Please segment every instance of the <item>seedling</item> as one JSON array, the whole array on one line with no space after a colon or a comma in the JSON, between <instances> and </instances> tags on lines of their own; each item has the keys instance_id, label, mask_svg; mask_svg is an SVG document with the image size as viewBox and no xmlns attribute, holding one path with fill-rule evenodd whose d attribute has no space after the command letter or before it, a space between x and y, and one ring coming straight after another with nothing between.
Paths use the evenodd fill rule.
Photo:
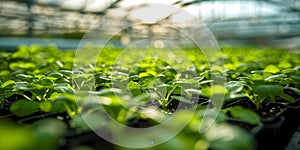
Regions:
<instances>
[{"instance_id":1,"label":"seedling","mask_svg":"<svg viewBox=\"0 0 300 150\"><path fill-rule=\"evenodd\" d=\"M244 95L250 99L255 105L257 109L261 108L261 104L265 101L268 100L272 102L274 102L276 101L276 97L279 97L290 102L294 102L295 100L294 98L284 93L284 88L280 83L274 82L270 82L259 79L254 79L252 74L252 76L244 78L241 78L239 79L243 81L238 81L240 87L244 87L243 88L241 91ZM271 78L267 78L265 79L269 79Z\"/></svg>"}]
</instances>

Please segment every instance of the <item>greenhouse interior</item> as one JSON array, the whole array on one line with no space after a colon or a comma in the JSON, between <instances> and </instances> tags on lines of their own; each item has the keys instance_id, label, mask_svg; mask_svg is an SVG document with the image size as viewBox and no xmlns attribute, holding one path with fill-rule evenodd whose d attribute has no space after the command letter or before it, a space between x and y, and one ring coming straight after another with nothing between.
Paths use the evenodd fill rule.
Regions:
<instances>
[{"instance_id":1,"label":"greenhouse interior","mask_svg":"<svg viewBox=\"0 0 300 150\"><path fill-rule=\"evenodd\" d=\"M0 0L0 150L121 150L138 149L161 150L258 150L272 149L300 150L300 0L138 0Z\"/></svg>"}]
</instances>

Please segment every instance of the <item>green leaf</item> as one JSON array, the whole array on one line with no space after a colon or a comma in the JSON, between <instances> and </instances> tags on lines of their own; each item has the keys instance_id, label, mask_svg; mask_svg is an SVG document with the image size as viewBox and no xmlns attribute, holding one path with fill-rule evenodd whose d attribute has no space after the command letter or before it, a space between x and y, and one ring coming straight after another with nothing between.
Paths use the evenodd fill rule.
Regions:
<instances>
[{"instance_id":1,"label":"green leaf","mask_svg":"<svg viewBox=\"0 0 300 150\"><path fill-rule=\"evenodd\" d=\"M39 139L46 145L43 145L40 147L47 146L47 150L55 149L55 143L57 142L56 139L57 139L64 135L67 127L66 128L66 124L64 121L54 118L46 118L32 123L32 128L36 130L38 130L34 132L37 137L41 137L44 139Z\"/></svg>"},{"instance_id":2,"label":"green leaf","mask_svg":"<svg viewBox=\"0 0 300 150\"><path fill-rule=\"evenodd\" d=\"M300 89L299 89L292 87L284 87L284 89L289 89L298 94L299 96L300 94Z\"/></svg>"},{"instance_id":3,"label":"green leaf","mask_svg":"<svg viewBox=\"0 0 300 150\"><path fill-rule=\"evenodd\" d=\"M295 72L295 70L291 68L287 68L289 69L285 69L281 71L281 73L286 74L290 74Z\"/></svg>"},{"instance_id":4,"label":"green leaf","mask_svg":"<svg viewBox=\"0 0 300 150\"><path fill-rule=\"evenodd\" d=\"M63 102L58 100L57 101L53 101L52 104L51 111L49 112L64 112L66 110Z\"/></svg>"},{"instance_id":5,"label":"green leaf","mask_svg":"<svg viewBox=\"0 0 300 150\"><path fill-rule=\"evenodd\" d=\"M145 103L151 98L149 94L147 93L143 93L139 95L135 97L134 96L134 100L138 102L145 102Z\"/></svg>"},{"instance_id":6,"label":"green leaf","mask_svg":"<svg viewBox=\"0 0 300 150\"><path fill-rule=\"evenodd\" d=\"M203 81L202 81L199 83L200 85L209 84L213 82L213 80L205 80Z\"/></svg>"},{"instance_id":7,"label":"green leaf","mask_svg":"<svg viewBox=\"0 0 300 150\"><path fill-rule=\"evenodd\" d=\"M35 141L38 140L33 129L26 126L26 127L12 122L12 121L1 119L0 122L0 134L1 132L0 139L0 149L3 150L22 150L20 149L26 150L24 149L30 150L37 149L35 145L39 142Z\"/></svg>"},{"instance_id":8,"label":"green leaf","mask_svg":"<svg viewBox=\"0 0 300 150\"><path fill-rule=\"evenodd\" d=\"M290 102L295 102L295 99L289 95L283 93L279 95L280 97Z\"/></svg>"},{"instance_id":9,"label":"green leaf","mask_svg":"<svg viewBox=\"0 0 300 150\"><path fill-rule=\"evenodd\" d=\"M55 72L50 74L46 77L62 78L63 76L63 74L58 72Z\"/></svg>"},{"instance_id":10,"label":"green leaf","mask_svg":"<svg viewBox=\"0 0 300 150\"><path fill-rule=\"evenodd\" d=\"M29 75L21 74L17 74L16 77L21 80L24 81L31 81L30 76Z\"/></svg>"},{"instance_id":11,"label":"green leaf","mask_svg":"<svg viewBox=\"0 0 300 150\"><path fill-rule=\"evenodd\" d=\"M71 127L74 128L87 131L91 131L91 129L98 128L99 128L105 125L105 120L101 114L97 113L85 113L87 114L80 115L76 115L70 122Z\"/></svg>"},{"instance_id":12,"label":"green leaf","mask_svg":"<svg viewBox=\"0 0 300 150\"><path fill-rule=\"evenodd\" d=\"M274 74L280 72L280 68L279 70L276 66L272 65L268 65L264 70L264 73L273 73Z\"/></svg>"},{"instance_id":13,"label":"green leaf","mask_svg":"<svg viewBox=\"0 0 300 150\"><path fill-rule=\"evenodd\" d=\"M127 86L128 89L131 90L136 89L140 89L140 85L136 82L132 81L130 81Z\"/></svg>"},{"instance_id":14,"label":"green leaf","mask_svg":"<svg viewBox=\"0 0 300 150\"><path fill-rule=\"evenodd\" d=\"M212 93L210 94L217 94L215 95L222 94L227 94L228 92L228 90L224 87L226 86L220 85L215 85L210 87L212 88Z\"/></svg>"},{"instance_id":15,"label":"green leaf","mask_svg":"<svg viewBox=\"0 0 300 150\"><path fill-rule=\"evenodd\" d=\"M277 95L283 93L283 87L279 85L257 85L259 86L254 86L253 88L253 92L257 94L259 94L263 96Z\"/></svg>"},{"instance_id":16,"label":"green leaf","mask_svg":"<svg viewBox=\"0 0 300 150\"><path fill-rule=\"evenodd\" d=\"M121 94L122 91L120 89L114 88L106 88L108 89L103 89L99 91L88 91L89 95L90 94L101 96L107 96L117 94Z\"/></svg>"},{"instance_id":17,"label":"green leaf","mask_svg":"<svg viewBox=\"0 0 300 150\"><path fill-rule=\"evenodd\" d=\"M292 80L291 78L284 78L282 79L278 82L282 85L287 85L291 84Z\"/></svg>"},{"instance_id":18,"label":"green leaf","mask_svg":"<svg viewBox=\"0 0 300 150\"><path fill-rule=\"evenodd\" d=\"M298 71L299 73L300 71L300 66L296 66L295 68L294 66L294 70Z\"/></svg>"},{"instance_id":19,"label":"green leaf","mask_svg":"<svg viewBox=\"0 0 300 150\"><path fill-rule=\"evenodd\" d=\"M11 80L9 80L7 81L2 84L1 83L1 88L8 88L12 85L15 85L16 84L15 81Z\"/></svg>"},{"instance_id":20,"label":"green leaf","mask_svg":"<svg viewBox=\"0 0 300 150\"><path fill-rule=\"evenodd\" d=\"M263 74L263 70L252 70L251 73L254 74L261 74L259 75Z\"/></svg>"},{"instance_id":21,"label":"green leaf","mask_svg":"<svg viewBox=\"0 0 300 150\"><path fill-rule=\"evenodd\" d=\"M292 66L289 62L285 61L281 61L278 65L279 67L284 69L289 68Z\"/></svg>"},{"instance_id":22,"label":"green leaf","mask_svg":"<svg viewBox=\"0 0 300 150\"><path fill-rule=\"evenodd\" d=\"M19 100L17 101L10 106L10 111L14 114L18 116L27 116L32 114L38 111L39 109L39 102L35 101L23 100Z\"/></svg>"},{"instance_id":23,"label":"green leaf","mask_svg":"<svg viewBox=\"0 0 300 150\"><path fill-rule=\"evenodd\" d=\"M240 106L232 106L234 107L230 107L229 110L233 118L237 119L250 124L255 125L259 123L260 121L260 117L254 112L248 109L244 108Z\"/></svg>"},{"instance_id":24,"label":"green leaf","mask_svg":"<svg viewBox=\"0 0 300 150\"><path fill-rule=\"evenodd\" d=\"M57 84L64 83L71 83L70 80L69 80L65 78L60 78L56 80L55 79L55 83L59 83Z\"/></svg>"},{"instance_id":25,"label":"green leaf","mask_svg":"<svg viewBox=\"0 0 300 150\"><path fill-rule=\"evenodd\" d=\"M65 77L71 78L73 74L73 72L69 70L61 70L58 72L62 73Z\"/></svg>"},{"instance_id":26,"label":"green leaf","mask_svg":"<svg viewBox=\"0 0 300 150\"><path fill-rule=\"evenodd\" d=\"M285 78L286 77L288 76L284 74L278 74L276 75L272 75L264 79L266 81L274 81Z\"/></svg>"},{"instance_id":27,"label":"green leaf","mask_svg":"<svg viewBox=\"0 0 300 150\"><path fill-rule=\"evenodd\" d=\"M255 140L252 135L248 133L244 130L236 126L231 125L227 124L218 124L211 126L204 134L205 139L209 142L210 149L217 150L251 150L255 149Z\"/></svg>"},{"instance_id":28,"label":"green leaf","mask_svg":"<svg viewBox=\"0 0 300 150\"><path fill-rule=\"evenodd\" d=\"M0 72L0 76L11 76L11 71L7 70L1 70Z\"/></svg>"},{"instance_id":29,"label":"green leaf","mask_svg":"<svg viewBox=\"0 0 300 150\"><path fill-rule=\"evenodd\" d=\"M41 84L45 86L50 86L54 84L55 83L51 80L47 78L42 78L41 80Z\"/></svg>"},{"instance_id":30,"label":"green leaf","mask_svg":"<svg viewBox=\"0 0 300 150\"><path fill-rule=\"evenodd\" d=\"M183 97L179 96L171 96L171 98L179 101L182 102L190 104L191 104L193 103L189 100Z\"/></svg>"},{"instance_id":31,"label":"green leaf","mask_svg":"<svg viewBox=\"0 0 300 150\"><path fill-rule=\"evenodd\" d=\"M112 80L110 78L101 76L97 79L100 79L96 81L103 83L104 82L110 82Z\"/></svg>"},{"instance_id":32,"label":"green leaf","mask_svg":"<svg viewBox=\"0 0 300 150\"><path fill-rule=\"evenodd\" d=\"M230 81L226 83L225 86L229 91L231 93L235 93L239 92L243 89L245 82L239 81Z\"/></svg>"},{"instance_id":33,"label":"green leaf","mask_svg":"<svg viewBox=\"0 0 300 150\"><path fill-rule=\"evenodd\" d=\"M7 98L15 94L18 94L18 92L17 92L7 91L9 92L4 92L0 93L0 100L3 99Z\"/></svg>"},{"instance_id":34,"label":"green leaf","mask_svg":"<svg viewBox=\"0 0 300 150\"><path fill-rule=\"evenodd\" d=\"M210 97L211 95L211 88L210 87L206 87L202 89L201 90L201 95L206 97Z\"/></svg>"},{"instance_id":35,"label":"green leaf","mask_svg":"<svg viewBox=\"0 0 300 150\"><path fill-rule=\"evenodd\" d=\"M294 75L290 75L290 77L293 81L300 82L300 76Z\"/></svg>"},{"instance_id":36,"label":"green leaf","mask_svg":"<svg viewBox=\"0 0 300 150\"><path fill-rule=\"evenodd\" d=\"M40 103L39 106L42 111L46 112L50 112L52 107L52 102L50 101L44 101Z\"/></svg>"},{"instance_id":37,"label":"green leaf","mask_svg":"<svg viewBox=\"0 0 300 150\"><path fill-rule=\"evenodd\" d=\"M133 96L137 96L141 94L142 93L140 87L140 86L137 82L131 81L130 81L127 86L128 90L130 90L131 95Z\"/></svg>"},{"instance_id":38,"label":"green leaf","mask_svg":"<svg viewBox=\"0 0 300 150\"><path fill-rule=\"evenodd\" d=\"M16 70L21 69L26 70L35 69L36 67L37 66L33 63L27 62L13 62L9 64L9 66L12 70Z\"/></svg>"},{"instance_id":39,"label":"green leaf","mask_svg":"<svg viewBox=\"0 0 300 150\"><path fill-rule=\"evenodd\" d=\"M263 80L263 76L259 74L251 74L248 78L255 81L259 80Z\"/></svg>"},{"instance_id":40,"label":"green leaf","mask_svg":"<svg viewBox=\"0 0 300 150\"><path fill-rule=\"evenodd\" d=\"M16 85L14 87L21 90L31 91L32 90L38 89L40 87L37 85L35 85L31 83L25 82L16 82Z\"/></svg>"},{"instance_id":41,"label":"green leaf","mask_svg":"<svg viewBox=\"0 0 300 150\"><path fill-rule=\"evenodd\" d=\"M139 79L139 76L137 75L133 75L129 77L129 81L130 80L134 81Z\"/></svg>"},{"instance_id":42,"label":"green leaf","mask_svg":"<svg viewBox=\"0 0 300 150\"><path fill-rule=\"evenodd\" d=\"M233 70L226 70L225 73L229 75L235 75L237 72Z\"/></svg>"},{"instance_id":43,"label":"green leaf","mask_svg":"<svg viewBox=\"0 0 300 150\"><path fill-rule=\"evenodd\" d=\"M64 83L59 83L61 84L57 84L54 86L54 90L59 93L68 93L73 94L74 92L72 88L71 87L70 88L68 84Z\"/></svg>"},{"instance_id":44,"label":"green leaf","mask_svg":"<svg viewBox=\"0 0 300 150\"><path fill-rule=\"evenodd\" d=\"M144 72L143 72L139 74L138 77L143 79L144 78L153 78L155 77L151 74Z\"/></svg>"},{"instance_id":45,"label":"green leaf","mask_svg":"<svg viewBox=\"0 0 300 150\"><path fill-rule=\"evenodd\" d=\"M164 97L167 96L168 92L170 92L172 90L173 86L166 84L160 84L162 85L157 85L155 88L158 93L160 93L160 96Z\"/></svg>"},{"instance_id":46,"label":"green leaf","mask_svg":"<svg viewBox=\"0 0 300 150\"><path fill-rule=\"evenodd\" d=\"M178 85L175 87L176 86L172 86L176 88L172 90L172 94L178 94L178 95L182 94L182 86L180 85Z\"/></svg>"}]
</instances>

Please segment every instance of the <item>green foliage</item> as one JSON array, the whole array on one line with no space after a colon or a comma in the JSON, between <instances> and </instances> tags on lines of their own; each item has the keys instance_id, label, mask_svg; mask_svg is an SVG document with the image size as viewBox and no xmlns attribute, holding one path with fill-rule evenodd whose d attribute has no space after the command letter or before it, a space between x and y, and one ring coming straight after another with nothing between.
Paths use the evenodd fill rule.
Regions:
<instances>
[{"instance_id":1,"label":"green foliage","mask_svg":"<svg viewBox=\"0 0 300 150\"><path fill-rule=\"evenodd\" d=\"M15 124L10 121L4 120L0 120L0 133L1 131L0 138L0 149L14 150L25 149L33 149L35 144L35 136L31 128L25 128Z\"/></svg>"},{"instance_id":2,"label":"green foliage","mask_svg":"<svg viewBox=\"0 0 300 150\"><path fill-rule=\"evenodd\" d=\"M258 74L254 73L256 74L251 74L246 77L242 77L238 79L241 81L234 81L239 83L240 87L242 88L241 93L243 93L243 95L247 97L256 105L256 106L258 110L261 106L262 102L268 100L272 102L276 102L276 97L279 97L290 102L294 102L295 98L292 97L287 94L284 93L284 89L288 87L291 82L291 80L292 79L288 78L288 75L282 74L270 75L266 75L264 74L265 77L261 76L263 75Z\"/></svg>"},{"instance_id":3,"label":"green foliage","mask_svg":"<svg viewBox=\"0 0 300 150\"><path fill-rule=\"evenodd\" d=\"M14 104L10 107L10 111L15 114L19 116L26 116L38 111L39 109L39 103L37 101L21 100L16 101L18 102L12 103Z\"/></svg>"},{"instance_id":4,"label":"green foliage","mask_svg":"<svg viewBox=\"0 0 300 150\"><path fill-rule=\"evenodd\" d=\"M16 84L15 81L11 80L8 80L3 83L2 83L0 79L0 92L1 90L0 97L0 106L1 106L0 108L3 109L4 104L4 100L9 97L10 97L15 94L17 93L13 90L13 86Z\"/></svg>"},{"instance_id":5,"label":"green foliage","mask_svg":"<svg viewBox=\"0 0 300 150\"><path fill-rule=\"evenodd\" d=\"M0 149L10 150L31 149L36 149L53 150L58 149L58 146L57 141L58 143L60 137L64 134L66 129L66 125L63 122L56 119L45 119L36 122L31 125L29 125L25 127L7 120L0 120Z\"/></svg>"},{"instance_id":6,"label":"green foliage","mask_svg":"<svg viewBox=\"0 0 300 150\"><path fill-rule=\"evenodd\" d=\"M223 150L234 149L245 149L250 150L254 149L255 142L251 140L251 135L244 133L246 132L234 126L231 126L226 124L222 124L220 125L212 126L205 134L205 138L210 144L210 148L213 149Z\"/></svg>"},{"instance_id":7,"label":"green foliage","mask_svg":"<svg viewBox=\"0 0 300 150\"><path fill-rule=\"evenodd\" d=\"M162 122L167 118L171 116L179 102L187 106L197 105L195 99L208 100L215 95L225 95L225 104L242 98L249 98L259 110L264 102L274 102L279 99L291 103L296 100L285 92L289 90L300 96L300 67L299 54L290 54L281 50L246 48L222 48L223 56L218 56L211 58L213 66L208 63L204 55L197 49L183 50L184 54L180 51L174 50L157 51L150 49L135 49L125 54L121 53L123 49L105 47L95 65L91 63L91 59L95 57L94 50L78 59L74 61L74 51L60 51L54 47L22 46L15 52L0 52L0 103L2 112L6 101L11 104L9 111L18 117L24 117L33 115L37 113L45 114L50 113L66 113L71 119L69 123L73 129L78 129L83 132L90 130L84 120L94 127L103 127L102 123L94 120L104 121L104 117L98 114L100 104L104 110L121 123L126 124L130 123L130 119L145 119L154 125ZM193 115L191 120L182 132L168 142L154 148L163 149L254 149L255 141L241 128L227 124L224 112L229 113L233 119L241 121L248 124L255 125L260 122L259 116L250 110L239 106L230 107L221 111L217 119L217 123L204 134L198 132L206 106L194 106L198 108L194 114L184 109L179 111L178 119ZM0 149L44 149L35 143L37 142L51 149L56 149L55 145L59 137L64 135L65 124L57 120L38 121L25 129L11 123L6 127L4 122L0 122L1 133L12 133L19 137L13 140L12 136L0 136L1 141L6 141L0 144ZM81 92L90 94L92 97L85 98L84 94L75 102L74 93L80 96ZM223 59L225 68L219 63L218 59ZM224 76L227 80L224 86L220 81L225 81ZM152 57L143 57L143 53ZM216 106L216 102L212 102L212 106ZM81 117L79 113L84 113Z\"/></svg>"},{"instance_id":8,"label":"green foliage","mask_svg":"<svg viewBox=\"0 0 300 150\"><path fill-rule=\"evenodd\" d=\"M227 110L234 119L250 124L255 125L257 125L260 121L260 117L254 112L248 109L244 108L240 106L234 106L232 107L231 107L225 110L226 112Z\"/></svg>"}]
</instances>

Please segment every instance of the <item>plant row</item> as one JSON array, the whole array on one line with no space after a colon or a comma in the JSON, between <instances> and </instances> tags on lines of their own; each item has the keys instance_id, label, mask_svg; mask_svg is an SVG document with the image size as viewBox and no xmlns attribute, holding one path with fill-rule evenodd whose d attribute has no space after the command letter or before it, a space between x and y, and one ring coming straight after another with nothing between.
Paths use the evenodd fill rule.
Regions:
<instances>
[{"instance_id":1,"label":"plant row","mask_svg":"<svg viewBox=\"0 0 300 150\"><path fill-rule=\"evenodd\" d=\"M113 48L107 48L100 50L96 48L86 48L84 53L72 51L61 51L54 47L22 46L15 52L0 51L0 129L1 133L0 138L8 142L0 144L0 149L56 149L60 148L69 149L77 147L88 148L97 148L98 141L91 141L83 142L75 137L92 134L91 129L102 129L117 137L119 131L103 122L108 122L102 114L106 113L121 124L132 127L139 128L155 127L172 117L175 121L172 126L176 127L186 120L187 116L191 117L181 132L166 143L151 148L155 149L255 149L259 141L254 138L262 124L265 124L291 106L297 109L300 96L300 54L291 54L285 51L265 48L239 47L235 48L229 47L222 48L222 55L211 56L208 60L201 51L196 49L182 50L173 50L165 49L157 50L153 48L143 49L134 49L125 53L123 49ZM214 123L205 133L199 133L199 129L209 108L215 108L220 109ZM100 142L100 144L117 149L127 149L124 147ZM96 55L98 51L102 51L100 55ZM158 133L164 134L164 129Z\"/></svg>"}]
</instances>

